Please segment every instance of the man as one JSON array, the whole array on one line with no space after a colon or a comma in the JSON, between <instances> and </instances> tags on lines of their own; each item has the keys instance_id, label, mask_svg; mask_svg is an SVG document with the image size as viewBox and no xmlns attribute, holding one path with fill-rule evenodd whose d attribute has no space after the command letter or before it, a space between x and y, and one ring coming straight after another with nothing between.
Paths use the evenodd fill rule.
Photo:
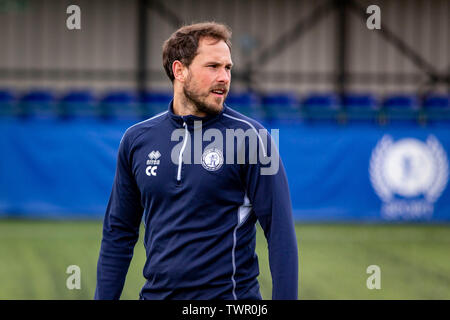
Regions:
<instances>
[{"instance_id":1,"label":"man","mask_svg":"<svg viewBox=\"0 0 450 320\"><path fill-rule=\"evenodd\" d=\"M273 299L297 299L298 269L298 255L288 185L284 169L273 142L259 123L236 112L224 104L230 86L232 62L231 57L231 31L225 25L214 23L200 23L179 28L163 45L163 64L174 88L174 97L167 111L131 127L125 133L119 145L116 174L104 221L103 235L97 272L96 299L118 299L121 294L143 215L145 230L144 242L147 258L143 273L147 280L140 293L140 299L261 299L257 277L259 273L258 261L255 252L255 224L258 220L268 241L269 258L273 284ZM238 135L244 131L248 136L235 146ZM219 138L230 137L230 132L235 134L223 144ZM213 134L217 147L210 147ZM265 138L271 140L266 145Z\"/></svg>"}]
</instances>

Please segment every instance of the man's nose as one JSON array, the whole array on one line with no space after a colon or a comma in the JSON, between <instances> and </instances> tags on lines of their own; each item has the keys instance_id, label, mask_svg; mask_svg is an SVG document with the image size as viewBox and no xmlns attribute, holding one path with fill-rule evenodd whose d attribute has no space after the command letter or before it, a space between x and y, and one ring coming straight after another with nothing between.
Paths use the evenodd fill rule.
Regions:
<instances>
[{"instance_id":1,"label":"man's nose","mask_svg":"<svg viewBox=\"0 0 450 320\"><path fill-rule=\"evenodd\" d=\"M228 84L230 81L231 76L229 70L228 70L225 68L221 68L218 76L217 81L221 83Z\"/></svg>"}]
</instances>

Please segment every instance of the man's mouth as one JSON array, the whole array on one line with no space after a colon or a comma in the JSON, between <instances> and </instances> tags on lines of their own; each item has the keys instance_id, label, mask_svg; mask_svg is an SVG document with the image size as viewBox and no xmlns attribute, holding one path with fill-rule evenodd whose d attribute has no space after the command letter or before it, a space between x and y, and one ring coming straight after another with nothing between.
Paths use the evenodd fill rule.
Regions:
<instances>
[{"instance_id":1,"label":"man's mouth","mask_svg":"<svg viewBox=\"0 0 450 320\"><path fill-rule=\"evenodd\" d=\"M215 89L211 90L211 91L214 95L222 97L226 94L227 90L225 89Z\"/></svg>"}]
</instances>

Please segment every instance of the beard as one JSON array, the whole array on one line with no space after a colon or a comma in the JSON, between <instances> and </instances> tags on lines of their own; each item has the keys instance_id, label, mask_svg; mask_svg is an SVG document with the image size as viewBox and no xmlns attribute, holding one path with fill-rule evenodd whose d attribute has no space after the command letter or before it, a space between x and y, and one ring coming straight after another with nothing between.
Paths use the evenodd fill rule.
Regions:
<instances>
[{"instance_id":1,"label":"beard","mask_svg":"<svg viewBox=\"0 0 450 320\"><path fill-rule=\"evenodd\" d=\"M183 92L187 102L191 104L195 108L197 112L201 112L210 115L214 115L219 114L222 110L223 106L227 93L223 94L223 98L219 97L210 97L211 93L210 89L206 93L202 93L196 90L196 86L192 83L192 79L190 76L183 87ZM209 101L207 101L209 97Z\"/></svg>"}]
</instances>

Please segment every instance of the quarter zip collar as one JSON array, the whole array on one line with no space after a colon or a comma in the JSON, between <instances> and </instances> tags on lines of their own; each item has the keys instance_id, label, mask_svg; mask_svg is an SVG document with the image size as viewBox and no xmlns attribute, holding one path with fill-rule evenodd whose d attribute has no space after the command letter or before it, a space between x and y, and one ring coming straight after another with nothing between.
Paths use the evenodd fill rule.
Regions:
<instances>
[{"instance_id":1,"label":"quarter zip collar","mask_svg":"<svg viewBox=\"0 0 450 320\"><path fill-rule=\"evenodd\" d=\"M176 115L173 110L173 98L169 104L168 113L169 117L174 125L178 128L182 128L184 123L185 123L189 131L192 131L194 128L194 121L202 121L202 127L205 127L213 123L222 118L224 111L225 113L226 107L224 103L222 110L218 114L212 115L208 115L204 117L201 117L193 115L188 115L184 116Z\"/></svg>"}]
</instances>

